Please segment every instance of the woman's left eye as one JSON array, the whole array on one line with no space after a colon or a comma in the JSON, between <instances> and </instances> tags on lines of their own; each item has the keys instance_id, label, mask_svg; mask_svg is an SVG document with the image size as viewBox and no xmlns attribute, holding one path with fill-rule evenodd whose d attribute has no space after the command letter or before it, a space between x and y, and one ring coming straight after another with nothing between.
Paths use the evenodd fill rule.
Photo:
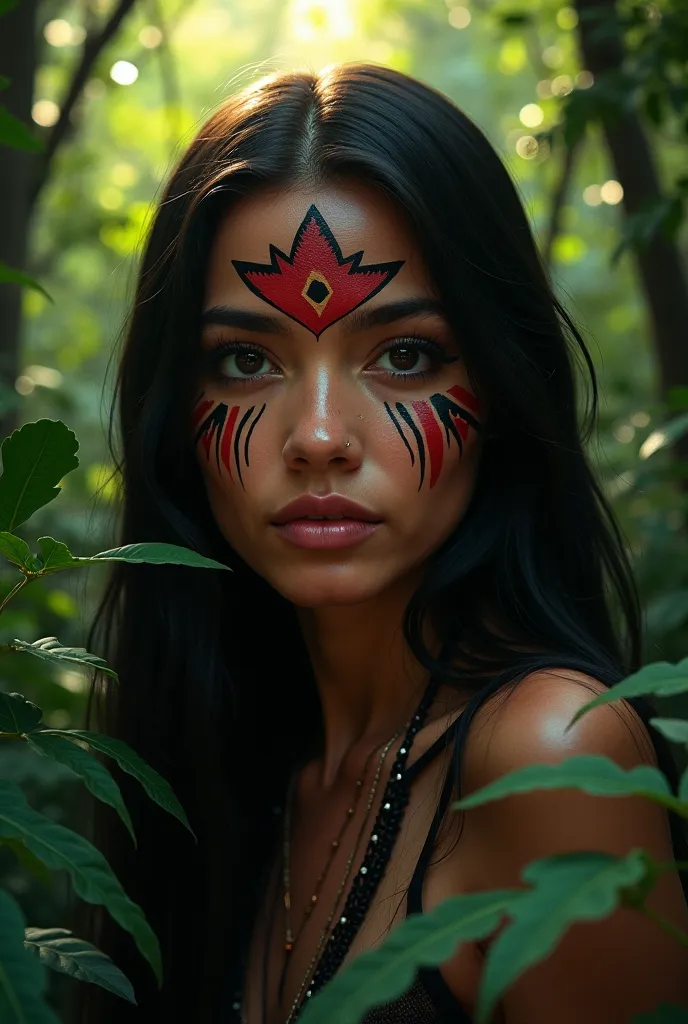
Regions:
<instances>
[{"instance_id":1,"label":"woman's left eye","mask_svg":"<svg viewBox=\"0 0 688 1024\"><path fill-rule=\"evenodd\" d=\"M454 358L449 356L442 347L433 343L421 341L413 341L409 339L400 341L387 349L379 356L374 365L394 375L413 377L423 375L437 368L440 364L454 361Z\"/></svg>"}]
</instances>

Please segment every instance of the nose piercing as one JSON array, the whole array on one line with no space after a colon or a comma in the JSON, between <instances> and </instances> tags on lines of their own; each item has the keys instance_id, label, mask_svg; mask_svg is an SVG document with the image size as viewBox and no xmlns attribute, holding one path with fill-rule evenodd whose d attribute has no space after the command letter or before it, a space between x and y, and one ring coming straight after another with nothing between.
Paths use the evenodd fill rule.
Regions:
<instances>
[{"instance_id":1,"label":"nose piercing","mask_svg":"<svg viewBox=\"0 0 688 1024\"><path fill-rule=\"evenodd\" d=\"M349 447L351 442L349 441L347 441L344 446L348 448Z\"/></svg>"}]
</instances>

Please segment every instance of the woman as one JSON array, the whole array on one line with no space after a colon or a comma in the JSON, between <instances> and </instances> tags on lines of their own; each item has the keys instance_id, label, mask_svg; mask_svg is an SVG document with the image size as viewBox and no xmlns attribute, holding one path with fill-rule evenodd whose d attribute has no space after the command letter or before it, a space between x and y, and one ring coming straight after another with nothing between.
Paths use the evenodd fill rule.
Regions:
<instances>
[{"instance_id":1,"label":"woman","mask_svg":"<svg viewBox=\"0 0 688 1024\"><path fill-rule=\"evenodd\" d=\"M639 714L627 705L599 708L566 733L574 711L639 664L638 606L619 534L582 451L572 366L581 357L596 400L594 371L580 335L550 289L516 191L495 152L471 121L439 93L387 68L347 65L322 72L278 75L230 100L204 125L171 177L152 226L120 370L118 395L124 506L121 542L164 540L193 547L233 567L231 573L151 566L118 566L101 612L121 683L107 692L102 727L127 740L172 782L199 838L197 846L145 800L134 804L139 851L112 842L108 851L129 893L143 905L163 944L167 980L159 996L129 949L101 939L136 982L140 1011L112 1002L89 1018L291 1024L313 993L354 956L380 942L408 914L431 908L452 894L516 885L527 862L562 850L595 849L622 854L637 845L664 861L673 855L668 823L661 810L640 800L603 800L568 791L515 797L460 816L449 812L450 800L526 764L586 753L605 754L627 768L659 759ZM600 923L574 927L552 956L513 985L498 1012L503 1024L621 1024L643 1009L685 997L683 953L655 924L624 909ZM440 970L422 971L407 996L370 1014L367 1022L469 1022L488 942L464 944ZM668 876L652 898L655 909L680 926L687 920L679 879Z\"/></svg>"}]
</instances>

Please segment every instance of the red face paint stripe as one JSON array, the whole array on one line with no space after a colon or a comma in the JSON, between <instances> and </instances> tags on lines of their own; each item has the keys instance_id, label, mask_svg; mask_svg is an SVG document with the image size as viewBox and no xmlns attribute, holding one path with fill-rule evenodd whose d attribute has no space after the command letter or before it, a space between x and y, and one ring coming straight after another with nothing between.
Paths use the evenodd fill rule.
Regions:
<instances>
[{"instance_id":1,"label":"red face paint stripe","mask_svg":"<svg viewBox=\"0 0 688 1024\"><path fill-rule=\"evenodd\" d=\"M443 459L443 441L441 429L430 405L424 401L413 401L412 406L422 426L426 439L430 460L430 476L429 487L433 487L441 470Z\"/></svg>"},{"instance_id":2,"label":"red face paint stripe","mask_svg":"<svg viewBox=\"0 0 688 1024\"><path fill-rule=\"evenodd\" d=\"M213 404L213 400L209 399L204 401L199 401L194 410L192 416L192 426L198 426L203 417Z\"/></svg>"},{"instance_id":3,"label":"red face paint stripe","mask_svg":"<svg viewBox=\"0 0 688 1024\"><path fill-rule=\"evenodd\" d=\"M233 476L231 466L231 442L235 424L239 410L239 406L234 406L229 412L225 425L220 444L220 456L229 473L230 479L233 480Z\"/></svg>"},{"instance_id":4,"label":"red face paint stripe","mask_svg":"<svg viewBox=\"0 0 688 1024\"><path fill-rule=\"evenodd\" d=\"M476 397L467 389L459 385L455 385L446 391L459 402L478 415L480 411L480 405Z\"/></svg>"}]
</instances>

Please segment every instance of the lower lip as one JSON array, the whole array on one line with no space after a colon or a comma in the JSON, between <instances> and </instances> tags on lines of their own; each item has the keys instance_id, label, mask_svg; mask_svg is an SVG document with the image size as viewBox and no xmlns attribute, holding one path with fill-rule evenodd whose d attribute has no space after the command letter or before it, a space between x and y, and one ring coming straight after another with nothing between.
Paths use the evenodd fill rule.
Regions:
<instances>
[{"instance_id":1,"label":"lower lip","mask_svg":"<svg viewBox=\"0 0 688 1024\"><path fill-rule=\"evenodd\" d=\"M311 549L338 549L356 544L368 537L376 530L380 523L351 519L320 521L298 519L282 524L274 524L276 529L284 539L299 547Z\"/></svg>"}]
</instances>

